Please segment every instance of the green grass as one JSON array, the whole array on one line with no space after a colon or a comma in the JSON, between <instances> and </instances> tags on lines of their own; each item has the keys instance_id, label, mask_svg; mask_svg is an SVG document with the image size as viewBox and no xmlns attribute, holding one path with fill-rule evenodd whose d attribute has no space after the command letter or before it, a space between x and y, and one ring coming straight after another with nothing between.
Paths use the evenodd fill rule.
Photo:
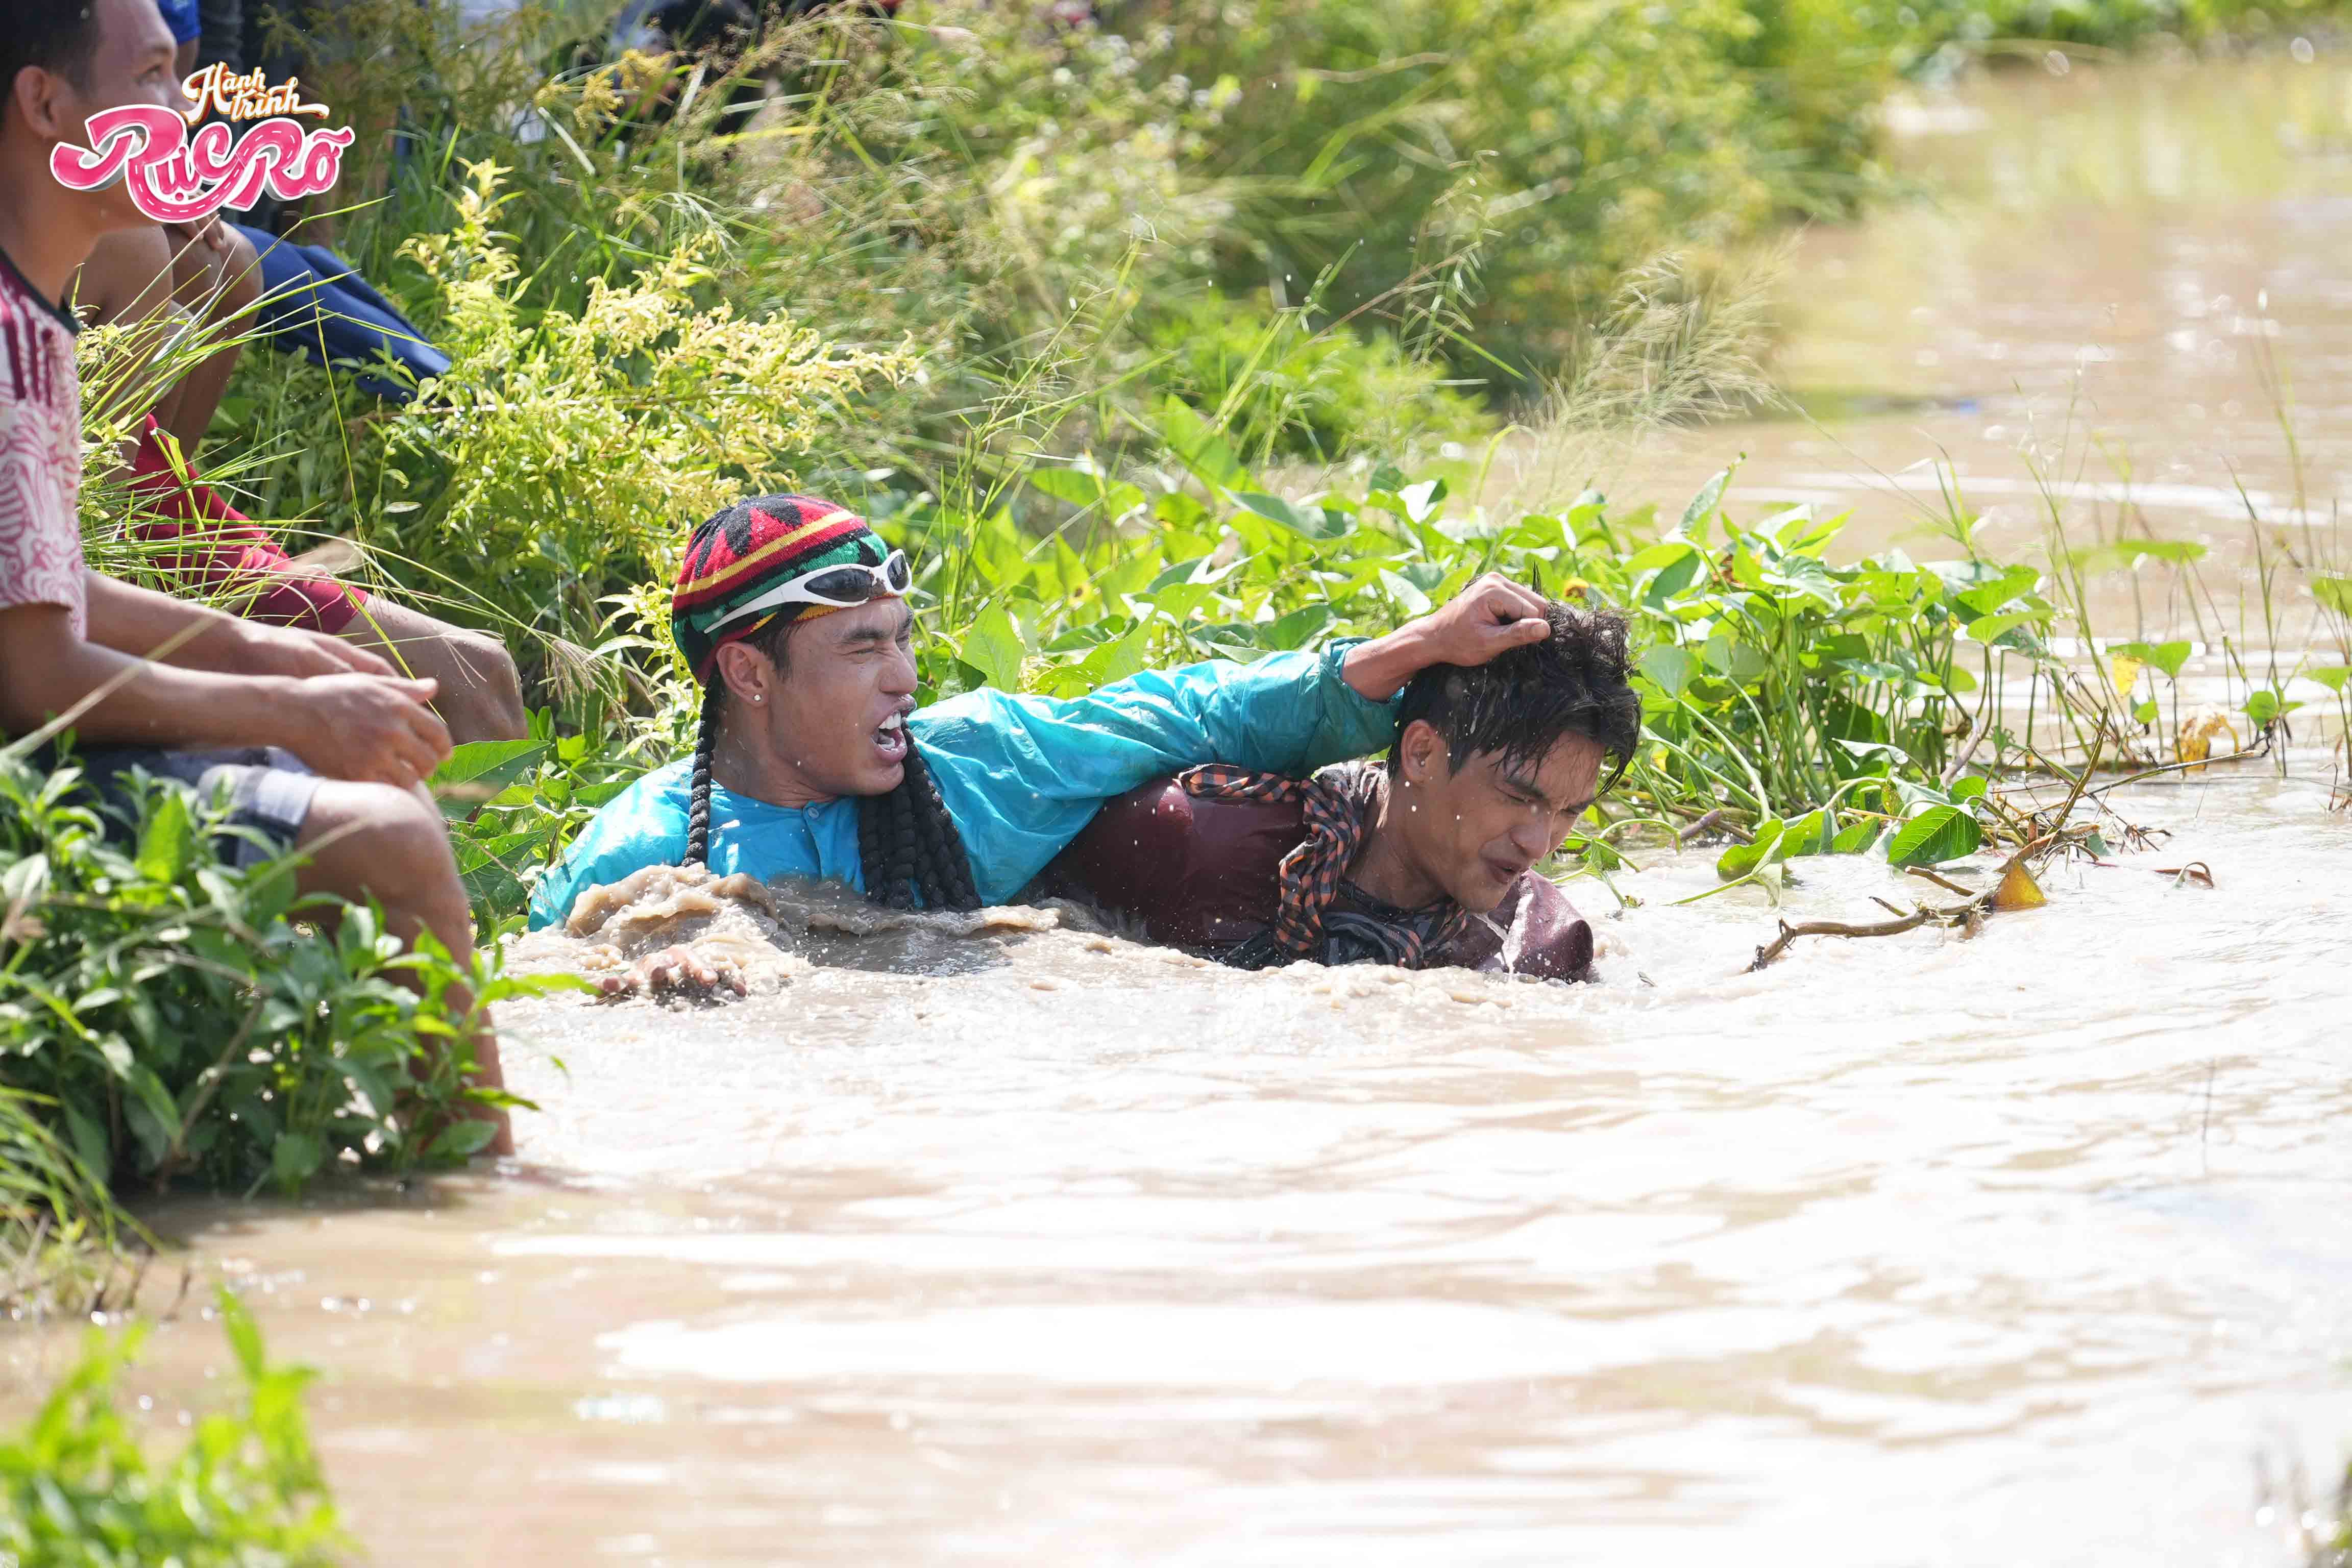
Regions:
<instances>
[{"instance_id":1,"label":"green grass","mask_svg":"<svg viewBox=\"0 0 2352 1568\"><path fill-rule=\"evenodd\" d=\"M122 1409L121 1381L147 1336L144 1324L117 1333L92 1328L75 1363L59 1378L43 1405L20 1430L0 1433L0 1562L22 1568L319 1568L352 1555L309 1437L300 1398L310 1373L268 1362L257 1325L233 1295L223 1289L215 1305L235 1358L244 1394L236 1407L201 1415L183 1449L167 1460L152 1457L143 1431Z\"/></svg>"}]
</instances>

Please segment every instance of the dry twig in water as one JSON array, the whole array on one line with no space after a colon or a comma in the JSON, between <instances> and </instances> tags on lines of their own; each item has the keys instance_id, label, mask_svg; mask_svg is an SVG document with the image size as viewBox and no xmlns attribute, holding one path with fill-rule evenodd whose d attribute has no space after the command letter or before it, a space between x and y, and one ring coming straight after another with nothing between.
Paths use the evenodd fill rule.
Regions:
<instances>
[{"instance_id":1,"label":"dry twig in water","mask_svg":"<svg viewBox=\"0 0 2352 1568\"><path fill-rule=\"evenodd\" d=\"M1961 930L1964 939L1975 936L1990 914L2001 908L2033 907L2042 901L2039 889L2032 880L2030 863L2095 830L2091 825L2073 829L2059 829L2045 834L2022 846L2004 862L1993 887L1977 894L1934 872L1918 867L1906 869L1948 889L1969 895L1964 903L1939 908L1919 905L1906 914L1884 900L1874 900L1898 918L1865 925L1827 921L1791 923L1782 921L1779 935L1769 943L1759 947L1748 972L1760 971L1778 959L1798 938L1810 935L1857 938L1897 935L1929 923ZM2022 898L2012 877L2023 876Z\"/></svg>"}]
</instances>

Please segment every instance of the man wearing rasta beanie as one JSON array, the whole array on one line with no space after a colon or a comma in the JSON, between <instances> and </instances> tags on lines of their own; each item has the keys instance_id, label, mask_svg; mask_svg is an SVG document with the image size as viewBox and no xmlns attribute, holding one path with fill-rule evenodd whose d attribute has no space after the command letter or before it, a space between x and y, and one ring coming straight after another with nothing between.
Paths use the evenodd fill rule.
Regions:
<instances>
[{"instance_id":1,"label":"man wearing rasta beanie","mask_svg":"<svg viewBox=\"0 0 2352 1568\"><path fill-rule=\"evenodd\" d=\"M1538 596L1498 575L1482 578L1444 607L1374 640L1343 639L1318 652L1277 653L1246 665L1216 661L1140 674L1068 700L976 689L916 711L909 567L853 512L812 496L772 495L740 501L695 530L673 597L673 631L705 693L695 756L651 772L605 805L534 893L534 928L566 919L579 893L656 864L702 863L715 872L835 879L897 907L969 908L1011 900L1108 801L1158 775L1212 762L1292 775L1384 747L1395 733L1394 699L1412 675L1434 664L1473 666L1550 634Z\"/></svg>"},{"instance_id":2,"label":"man wearing rasta beanie","mask_svg":"<svg viewBox=\"0 0 2352 1568\"><path fill-rule=\"evenodd\" d=\"M708 864L710 792L728 683L715 679L721 648L732 642L756 646L778 669L786 668L785 642L793 626L850 606L822 602L900 596L911 582L903 555L892 556L858 516L814 498L778 495L740 504L705 523L690 541L673 600L673 634L705 691L688 795L688 864ZM902 755L899 779L886 793L842 792L857 799L860 862L868 896L896 908L978 909L980 903L963 846L919 755L908 741L895 697L892 711L876 730L883 769ZM814 600L767 604L778 584L811 584ZM754 708L765 705L765 693L750 693Z\"/></svg>"}]
</instances>

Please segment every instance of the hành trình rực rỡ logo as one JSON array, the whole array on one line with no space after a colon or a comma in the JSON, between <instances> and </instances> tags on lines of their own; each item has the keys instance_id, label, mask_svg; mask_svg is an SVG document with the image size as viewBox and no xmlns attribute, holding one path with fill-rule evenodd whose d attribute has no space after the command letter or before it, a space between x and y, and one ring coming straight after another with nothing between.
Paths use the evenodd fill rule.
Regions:
<instances>
[{"instance_id":1,"label":"h\u00e0nh tr\u00ecnh r\u1ef1c r\u1ee1 logo","mask_svg":"<svg viewBox=\"0 0 2352 1568\"><path fill-rule=\"evenodd\" d=\"M187 78L182 88L194 107L186 111L142 103L103 110L88 119L89 148L61 142L51 153L53 176L70 189L91 192L122 180L138 212L158 223L188 224L210 216L224 207L247 212L267 193L287 201L320 193L334 185L355 132L347 128L304 127L294 116L327 117L326 105L301 101L299 77L270 85L258 70L238 76L216 63ZM190 131L194 122L216 109L222 117ZM232 122L247 125L240 135Z\"/></svg>"}]
</instances>

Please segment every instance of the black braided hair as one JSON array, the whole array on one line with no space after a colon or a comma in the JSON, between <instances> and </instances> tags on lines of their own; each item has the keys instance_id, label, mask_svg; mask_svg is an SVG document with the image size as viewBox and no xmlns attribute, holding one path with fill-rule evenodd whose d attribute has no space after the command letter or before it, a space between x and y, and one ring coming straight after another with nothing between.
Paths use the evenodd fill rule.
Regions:
<instances>
[{"instance_id":1,"label":"black braided hair","mask_svg":"<svg viewBox=\"0 0 2352 1568\"><path fill-rule=\"evenodd\" d=\"M684 864L708 866L712 759L716 744L724 686L715 674L702 699L690 783L688 831Z\"/></svg>"},{"instance_id":2,"label":"black braided hair","mask_svg":"<svg viewBox=\"0 0 2352 1568\"><path fill-rule=\"evenodd\" d=\"M859 851L868 899L891 908L972 910L982 907L964 844L912 735L899 785L885 795L861 797L857 803ZM686 865L708 865L711 767L726 688L715 670L704 695L691 779ZM781 673L786 668L786 637L791 623L784 621L745 640L769 656Z\"/></svg>"},{"instance_id":3,"label":"black braided hair","mask_svg":"<svg viewBox=\"0 0 2352 1568\"><path fill-rule=\"evenodd\" d=\"M969 911L982 907L964 846L921 752L910 743L900 784L886 795L859 799L859 847L868 899L894 909L929 908Z\"/></svg>"}]
</instances>

